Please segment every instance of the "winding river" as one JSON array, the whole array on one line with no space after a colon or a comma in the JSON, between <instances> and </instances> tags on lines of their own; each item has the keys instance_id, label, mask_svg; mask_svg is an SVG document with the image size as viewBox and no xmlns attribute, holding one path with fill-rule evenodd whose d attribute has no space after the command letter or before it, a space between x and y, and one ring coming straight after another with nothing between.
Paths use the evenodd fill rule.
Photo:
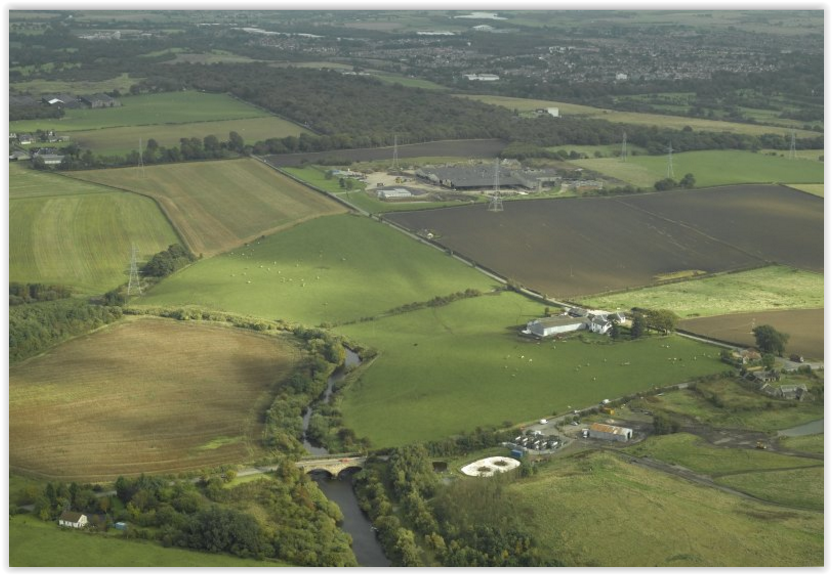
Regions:
<instances>
[{"instance_id":1,"label":"winding river","mask_svg":"<svg viewBox=\"0 0 832 575\"><path fill-rule=\"evenodd\" d=\"M791 428L785 430L781 430L777 432L779 436L794 437L824 433L824 419L823 419L813 421Z\"/></svg>"},{"instance_id":2,"label":"winding river","mask_svg":"<svg viewBox=\"0 0 832 575\"><path fill-rule=\"evenodd\" d=\"M327 498L338 505L344 517L341 528L353 538L352 548L360 567L386 567L392 564L386 557L369 520L360 508L352 486L352 471L346 470L336 478L325 472L313 472L311 475ZM304 446L311 455L328 456L328 452L325 448L311 444L306 435L314 406L320 403L328 403L331 397L334 385L345 376L345 368L357 366L361 363L360 356L345 347L346 356L343 368L339 368L330 376L326 389L318 400L308 408L303 418Z\"/></svg>"}]
</instances>

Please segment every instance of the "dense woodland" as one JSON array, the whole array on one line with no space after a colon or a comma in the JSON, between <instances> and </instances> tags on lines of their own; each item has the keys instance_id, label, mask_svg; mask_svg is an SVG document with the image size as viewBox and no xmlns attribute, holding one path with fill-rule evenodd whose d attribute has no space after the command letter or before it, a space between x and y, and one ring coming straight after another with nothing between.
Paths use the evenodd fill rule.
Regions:
<instances>
[{"instance_id":1,"label":"dense woodland","mask_svg":"<svg viewBox=\"0 0 832 575\"><path fill-rule=\"evenodd\" d=\"M313 480L295 467L292 461L285 460L274 474L231 488L228 483L235 475L233 471L201 477L194 481L156 476L120 477L114 484L116 495L106 495L90 484L52 482L28 488L15 503L19 505L34 505L34 513L44 520L55 520L65 509L90 513L93 529L104 531L120 520L129 526L120 534L124 539L153 539L164 545L262 559L275 559L298 566L356 566L348 535L336 527L342 516L338 506L326 499Z\"/></svg>"},{"instance_id":2,"label":"dense woodland","mask_svg":"<svg viewBox=\"0 0 832 575\"><path fill-rule=\"evenodd\" d=\"M72 337L83 334L121 318L122 314L121 308L91 304L81 299L70 298L13 306L9 310L9 362L13 363L38 354L55 345Z\"/></svg>"},{"instance_id":3,"label":"dense woodland","mask_svg":"<svg viewBox=\"0 0 832 575\"><path fill-rule=\"evenodd\" d=\"M215 92L228 92L318 132L270 139L259 142L245 142L239 134L231 132L226 141L223 135L181 139L179 147L162 147L152 137L142 158L147 164L223 158L252 152L257 155L323 151L392 145L395 135L400 143L477 138L498 138L511 142L505 157L561 157L544 147L567 145L598 145L619 143L624 131L630 143L646 149L649 154L665 154L670 143L677 152L713 149L757 150L765 148L788 149L792 140L784 133L773 133L760 136L698 131L688 127L680 130L641 125L615 124L603 120L574 117L523 118L504 108L458 98L439 92L384 84L373 78L342 75L336 72L296 68L274 68L259 64L214 66L177 65L164 67L167 78L185 88ZM101 157L70 144L60 169L84 169L137 164L137 151L125 157ZM161 75L138 83L140 91L156 91L168 89ZM796 148L818 149L823 147L823 135L796 140Z\"/></svg>"},{"instance_id":4,"label":"dense woodland","mask_svg":"<svg viewBox=\"0 0 832 575\"><path fill-rule=\"evenodd\" d=\"M493 567L541 566L546 564L534 544L534 538L516 512L515 503L504 488L510 482L516 480L518 473L514 472L485 481L456 481L448 485L441 484L433 470L429 452L425 447L417 445L395 449L388 465L372 464L354 478L355 488L362 508L372 519L387 554L396 566L427 566L431 565ZM524 464L524 474L531 473L533 468ZM485 433L493 442L495 436Z\"/></svg>"},{"instance_id":5,"label":"dense woodland","mask_svg":"<svg viewBox=\"0 0 832 575\"><path fill-rule=\"evenodd\" d=\"M9 305L11 306L43 301L50 301L67 298L72 295L72 289L68 286L57 284L51 284L10 282L9 289Z\"/></svg>"}]
</instances>

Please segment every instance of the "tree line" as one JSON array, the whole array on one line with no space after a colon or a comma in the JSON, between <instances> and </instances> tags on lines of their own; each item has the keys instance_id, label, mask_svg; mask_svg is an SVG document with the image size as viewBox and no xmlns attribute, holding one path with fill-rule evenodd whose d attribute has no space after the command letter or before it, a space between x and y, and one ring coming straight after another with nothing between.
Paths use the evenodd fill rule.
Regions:
<instances>
[{"instance_id":1,"label":"tree line","mask_svg":"<svg viewBox=\"0 0 832 575\"><path fill-rule=\"evenodd\" d=\"M159 144L156 139L150 138L141 153L135 149L124 156L95 154L91 149L82 149L75 142L59 149L65 157L57 167L60 170L78 170L107 168L138 165L140 160L143 164L148 165L193 161L235 158L250 152L251 148L246 146L243 138L236 131L231 131L227 140L220 140L216 135L208 135L203 138L181 138L178 146L167 147ZM44 170L49 168L41 158L35 158L32 165L36 169Z\"/></svg>"}]
</instances>

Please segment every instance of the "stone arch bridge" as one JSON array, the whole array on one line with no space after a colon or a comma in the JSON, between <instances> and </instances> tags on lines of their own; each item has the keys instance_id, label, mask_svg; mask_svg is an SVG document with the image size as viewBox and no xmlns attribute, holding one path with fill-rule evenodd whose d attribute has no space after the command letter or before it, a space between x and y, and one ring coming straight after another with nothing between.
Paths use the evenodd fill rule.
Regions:
<instances>
[{"instance_id":1,"label":"stone arch bridge","mask_svg":"<svg viewBox=\"0 0 832 575\"><path fill-rule=\"evenodd\" d=\"M342 456L318 457L319 458L302 459L295 464L306 473L314 471L325 471L335 476L349 468L363 468L367 460L366 456Z\"/></svg>"}]
</instances>

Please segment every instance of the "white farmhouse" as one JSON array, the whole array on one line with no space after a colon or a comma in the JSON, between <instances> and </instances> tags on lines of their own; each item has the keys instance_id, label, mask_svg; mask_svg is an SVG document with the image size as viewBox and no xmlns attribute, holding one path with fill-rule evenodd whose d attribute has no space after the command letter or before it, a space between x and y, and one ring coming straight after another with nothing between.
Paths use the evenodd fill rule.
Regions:
<instances>
[{"instance_id":1,"label":"white farmhouse","mask_svg":"<svg viewBox=\"0 0 832 575\"><path fill-rule=\"evenodd\" d=\"M58 522L60 526L75 528L83 528L88 524L88 520L87 516L78 512L64 511L60 516Z\"/></svg>"}]
</instances>

